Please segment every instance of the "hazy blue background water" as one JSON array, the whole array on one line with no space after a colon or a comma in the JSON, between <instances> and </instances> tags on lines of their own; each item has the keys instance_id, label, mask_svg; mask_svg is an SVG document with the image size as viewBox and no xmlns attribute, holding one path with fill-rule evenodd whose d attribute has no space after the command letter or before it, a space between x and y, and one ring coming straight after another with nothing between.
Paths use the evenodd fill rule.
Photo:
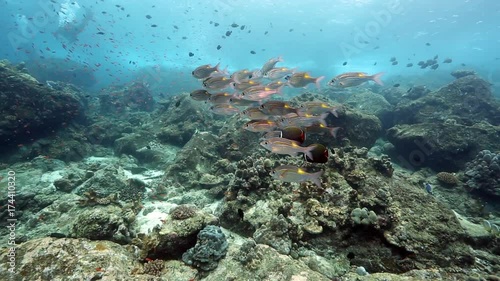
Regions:
<instances>
[{"instance_id":1,"label":"hazy blue background water","mask_svg":"<svg viewBox=\"0 0 500 281\"><path fill-rule=\"evenodd\" d=\"M49 57L65 58L87 64L97 77L96 89L112 84L136 79L140 76L151 82L160 82L168 94L197 87L198 83L190 77L191 70L200 64L221 62L223 67L228 66L231 71L242 68L258 68L269 58L281 55L285 60L284 65L310 71L313 76L325 75L328 79L345 71L386 72L384 79L388 84L404 81L433 85L441 85L453 79L449 74L452 70L462 68L473 69L500 88L500 1L492 0L399 0L313 0L305 1L257 0L171 1L135 0L131 1L103 0L64 1L60 0L0 0L0 25L2 37L0 57L16 62L34 60L41 64ZM60 21L69 20L73 12L75 24L84 20L85 8L93 10L93 19L78 36L78 41L70 42L54 36ZM438 54L440 65L437 70L421 69L416 65L418 61L432 58ZM452 64L441 64L442 60L449 57L453 59ZM394 67L389 60L395 56L399 63ZM233 31L230 36L223 37L227 31ZM410 62L415 65L410 68L405 65ZM239 24L237 28L230 27L234 23Z\"/></svg>"}]
</instances>

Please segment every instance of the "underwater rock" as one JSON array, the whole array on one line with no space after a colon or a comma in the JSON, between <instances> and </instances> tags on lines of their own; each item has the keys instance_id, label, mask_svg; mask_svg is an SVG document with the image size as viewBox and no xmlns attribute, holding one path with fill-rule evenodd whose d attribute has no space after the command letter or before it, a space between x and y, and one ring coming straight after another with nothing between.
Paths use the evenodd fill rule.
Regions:
<instances>
[{"instance_id":1,"label":"underwater rock","mask_svg":"<svg viewBox=\"0 0 500 281\"><path fill-rule=\"evenodd\" d=\"M171 98L168 103L162 104L163 107L160 110L161 114L161 123L164 125L156 135L158 139L161 143L166 143L180 147L182 147L194 136L196 132L209 131L214 121L213 115L207 112L198 102L191 99L188 93L184 93Z\"/></svg>"},{"instance_id":2,"label":"underwater rock","mask_svg":"<svg viewBox=\"0 0 500 281\"><path fill-rule=\"evenodd\" d=\"M0 110L2 113L2 118L0 122L0 146L2 150L14 146L22 147L23 145L34 141L50 134L56 131L76 118L83 116L84 112L82 98L75 92L55 90L48 86L37 81L32 77L24 73L18 71L4 62L0 62Z\"/></svg>"},{"instance_id":3,"label":"underwater rock","mask_svg":"<svg viewBox=\"0 0 500 281\"><path fill-rule=\"evenodd\" d=\"M466 162L474 158L478 151L487 148L498 150L500 149L500 142L498 142L498 136L500 133L500 127L491 125L483 122L468 126L457 124L429 123L424 123L408 125L398 125L388 130L387 135L388 140L395 145L396 150L399 156L391 158L407 169L416 169L424 167L429 167L439 171L456 171L464 167Z\"/></svg>"},{"instance_id":4,"label":"underwater rock","mask_svg":"<svg viewBox=\"0 0 500 281\"><path fill-rule=\"evenodd\" d=\"M120 200L129 201L136 201L143 197L146 190L146 184L140 182L136 179L129 179L122 167L112 164L103 167L93 173L92 176L76 189L76 194L82 195L86 192L92 190L100 196L98 197L106 197L112 194L117 194Z\"/></svg>"},{"instance_id":5,"label":"underwater rock","mask_svg":"<svg viewBox=\"0 0 500 281\"><path fill-rule=\"evenodd\" d=\"M277 250L281 254L289 254L291 250L292 245L292 241L288 235L288 223L281 213L277 218L273 218L266 224L257 229L254 234L253 237L257 243L261 244L265 244L270 246Z\"/></svg>"},{"instance_id":6,"label":"underwater rock","mask_svg":"<svg viewBox=\"0 0 500 281\"><path fill-rule=\"evenodd\" d=\"M419 85L410 88L403 97L411 100L415 100L424 96L430 93L431 91L424 85Z\"/></svg>"},{"instance_id":7,"label":"underwater rock","mask_svg":"<svg viewBox=\"0 0 500 281\"><path fill-rule=\"evenodd\" d=\"M451 71L451 75L457 79L464 77L473 75L477 75L477 73L475 71L471 70L456 70L452 72Z\"/></svg>"},{"instance_id":8,"label":"underwater rock","mask_svg":"<svg viewBox=\"0 0 500 281\"><path fill-rule=\"evenodd\" d=\"M400 103L407 102L408 102L408 99L405 99L406 92L401 88L399 87L390 87L382 90L380 94L384 97L387 102L392 105L395 106Z\"/></svg>"},{"instance_id":9,"label":"underwater rock","mask_svg":"<svg viewBox=\"0 0 500 281\"><path fill-rule=\"evenodd\" d=\"M172 165L168 166L165 174L165 178L181 184L184 186L199 186L199 181L203 175L211 172L216 162L220 160L220 157L215 148L218 142L218 137L210 132L196 132L191 138L177 154Z\"/></svg>"},{"instance_id":10,"label":"underwater rock","mask_svg":"<svg viewBox=\"0 0 500 281\"><path fill-rule=\"evenodd\" d=\"M443 123L447 120L452 119L456 121L456 123L470 126L476 123L485 121L496 126L500 125L500 102L494 98L488 82L476 76L472 75L458 79L434 92L427 94L416 100L406 103L399 103L394 113L394 120L396 124L437 123Z\"/></svg>"},{"instance_id":11,"label":"underwater rock","mask_svg":"<svg viewBox=\"0 0 500 281\"><path fill-rule=\"evenodd\" d=\"M126 221L126 217L122 216L122 209L115 206L108 205L104 207L96 208L85 210L78 216L72 226L71 233L72 236L78 238L86 238L92 240L110 240L121 244L124 243L129 243L131 239L128 227L131 221Z\"/></svg>"},{"instance_id":12,"label":"underwater rock","mask_svg":"<svg viewBox=\"0 0 500 281\"><path fill-rule=\"evenodd\" d=\"M102 94L98 96L102 115L113 115L134 112L151 112L154 108L155 102L149 88L143 83L135 82L122 88L116 88L116 87L103 90Z\"/></svg>"},{"instance_id":13,"label":"underwater rock","mask_svg":"<svg viewBox=\"0 0 500 281\"><path fill-rule=\"evenodd\" d=\"M465 185L470 191L479 193L485 196L493 196L500 197L500 153L495 153L488 150L481 150L474 159L466 164L464 176L465 180Z\"/></svg>"},{"instance_id":14,"label":"underwater rock","mask_svg":"<svg viewBox=\"0 0 500 281\"><path fill-rule=\"evenodd\" d=\"M371 147L382 134L382 122L375 116L362 113L350 109L346 109L344 114L339 112L339 116L336 120L335 125L342 128L338 136L347 138L352 145L360 147Z\"/></svg>"},{"instance_id":15,"label":"underwater rock","mask_svg":"<svg viewBox=\"0 0 500 281\"><path fill-rule=\"evenodd\" d=\"M152 233L144 234L139 234L139 239L134 239L134 243L141 248L141 257L144 258L178 258L187 250L195 245L197 234L208 225L216 224L218 219L214 216L198 210L195 214L182 213L182 215L178 214L176 210L172 212L162 220L162 224L153 229ZM183 219L179 219L178 215L182 216Z\"/></svg>"},{"instance_id":16,"label":"underwater rock","mask_svg":"<svg viewBox=\"0 0 500 281\"><path fill-rule=\"evenodd\" d=\"M223 258L227 253L228 243L224 234L218 226L208 225L197 234L197 244L182 255L182 259L186 264L194 266L204 271L210 271L216 268L219 260Z\"/></svg>"},{"instance_id":17,"label":"underwater rock","mask_svg":"<svg viewBox=\"0 0 500 281\"><path fill-rule=\"evenodd\" d=\"M137 264L136 259L133 254L118 244L108 241L93 241L85 239L55 238L42 238L31 240L16 246L16 274L12 276L8 269L10 264L6 262L0 263L0 280L19 280L11 278L14 276L24 280L69 280L70 276L74 280L125 280L130 279L130 268ZM8 261L7 251L3 251L0 256L2 260Z\"/></svg>"},{"instance_id":18,"label":"underwater rock","mask_svg":"<svg viewBox=\"0 0 500 281\"><path fill-rule=\"evenodd\" d=\"M312 281L331 281L331 279L321 273L325 269L318 265L318 272L312 269L303 261L295 259L288 255L279 254L276 250L269 246L250 242L251 243L245 243L240 247L230 243L227 257L219 261L218 267L203 279L207 281L234 280L274 280L279 281L294 280L299 281L303 280Z\"/></svg>"},{"instance_id":19,"label":"underwater rock","mask_svg":"<svg viewBox=\"0 0 500 281\"><path fill-rule=\"evenodd\" d=\"M354 93L346 95L345 93L330 92L330 96L331 96L336 100L342 100L342 104L347 107L351 110L360 112L369 115L375 115L382 123L383 128L387 128L392 126L393 116L392 118L392 113L394 109L392 104L387 101L384 96L370 91L369 90L360 88Z\"/></svg>"}]
</instances>

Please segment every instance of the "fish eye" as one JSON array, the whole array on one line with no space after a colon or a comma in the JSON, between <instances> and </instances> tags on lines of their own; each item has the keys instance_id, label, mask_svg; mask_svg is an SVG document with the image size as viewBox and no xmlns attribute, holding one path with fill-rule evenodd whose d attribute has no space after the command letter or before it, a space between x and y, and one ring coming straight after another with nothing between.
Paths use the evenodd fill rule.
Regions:
<instances>
[{"instance_id":1,"label":"fish eye","mask_svg":"<svg viewBox=\"0 0 500 281\"><path fill-rule=\"evenodd\" d=\"M192 71L192 75L194 75L194 71Z\"/></svg>"}]
</instances>

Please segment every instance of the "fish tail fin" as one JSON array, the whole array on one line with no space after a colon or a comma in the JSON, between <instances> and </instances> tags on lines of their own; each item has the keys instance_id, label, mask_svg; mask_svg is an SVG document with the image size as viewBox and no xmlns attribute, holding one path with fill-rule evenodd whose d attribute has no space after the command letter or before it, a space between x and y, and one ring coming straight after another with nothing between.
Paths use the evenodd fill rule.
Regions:
<instances>
[{"instance_id":1,"label":"fish tail fin","mask_svg":"<svg viewBox=\"0 0 500 281\"><path fill-rule=\"evenodd\" d=\"M319 120L319 121L321 124L322 125L326 127L327 126L326 119L330 112L326 112L322 114L321 113Z\"/></svg>"},{"instance_id":2,"label":"fish tail fin","mask_svg":"<svg viewBox=\"0 0 500 281\"><path fill-rule=\"evenodd\" d=\"M258 78L262 78L262 72L260 70L256 70L252 72L252 78L250 79Z\"/></svg>"},{"instance_id":3,"label":"fish tail fin","mask_svg":"<svg viewBox=\"0 0 500 281\"><path fill-rule=\"evenodd\" d=\"M329 128L330 134L335 138L337 138L338 131L340 130L340 127L332 127L334 128Z\"/></svg>"},{"instance_id":4,"label":"fish tail fin","mask_svg":"<svg viewBox=\"0 0 500 281\"><path fill-rule=\"evenodd\" d=\"M322 87L320 87L320 83L325 77L326 76L321 76L317 78L316 77L315 81L314 81L318 90Z\"/></svg>"},{"instance_id":5,"label":"fish tail fin","mask_svg":"<svg viewBox=\"0 0 500 281\"><path fill-rule=\"evenodd\" d=\"M234 83L239 84L242 82L240 81L239 80L236 76L235 74L233 77L231 77L234 82Z\"/></svg>"},{"instance_id":6,"label":"fish tail fin","mask_svg":"<svg viewBox=\"0 0 500 281\"><path fill-rule=\"evenodd\" d=\"M371 76L371 80L372 80L377 84L381 86L384 86L383 82L381 81L381 77L384 73L385 72L380 72Z\"/></svg>"},{"instance_id":7,"label":"fish tail fin","mask_svg":"<svg viewBox=\"0 0 500 281\"><path fill-rule=\"evenodd\" d=\"M309 145L311 146L304 147L303 151L305 158L306 162L308 157L310 159L313 160L314 158L313 154L312 156L312 150L316 147Z\"/></svg>"},{"instance_id":8,"label":"fish tail fin","mask_svg":"<svg viewBox=\"0 0 500 281\"><path fill-rule=\"evenodd\" d=\"M311 173L310 180L320 188L322 188L321 180L321 176L322 176L324 171L319 171L315 173Z\"/></svg>"},{"instance_id":9,"label":"fish tail fin","mask_svg":"<svg viewBox=\"0 0 500 281\"><path fill-rule=\"evenodd\" d=\"M338 117L338 110L337 112L338 108L337 107L333 107L329 112L335 116L337 119Z\"/></svg>"}]
</instances>

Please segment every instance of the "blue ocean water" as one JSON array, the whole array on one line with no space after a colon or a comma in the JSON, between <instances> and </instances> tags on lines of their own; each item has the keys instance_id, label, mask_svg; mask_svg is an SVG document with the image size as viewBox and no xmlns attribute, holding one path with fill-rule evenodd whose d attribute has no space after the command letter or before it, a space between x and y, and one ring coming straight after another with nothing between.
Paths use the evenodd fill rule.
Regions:
<instances>
[{"instance_id":1,"label":"blue ocean water","mask_svg":"<svg viewBox=\"0 0 500 281\"><path fill-rule=\"evenodd\" d=\"M101 280L141 280L153 276L175 280L262 280L303 280L304 275L314 276L309 280L362 280L376 274L406 274L420 280L494 280L500 271L498 249L500 230L500 104L493 96L500 97L500 1L490 0L315 0L305 1L259 0L169 1L147 0L0 0L0 60L0 77L0 191L6 191L7 204L0 204L0 257L12 263L0 263L0 279L45 280ZM270 61L293 72L274 79L261 69ZM233 89L251 82L257 83L257 88Z\"/></svg>"},{"instance_id":2,"label":"blue ocean water","mask_svg":"<svg viewBox=\"0 0 500 281\"><path fill-rule=\"evenodd\" d=\"M460 67L474 70L499 89L500 2L494 0L442 1L383 0L289 1L218 0L214 1L82 1L17 1L3 0L0 4L0 23L4 43L0 47L0 55L13 62L30 61L42 66L55 58L78 62L96 77L91 89L96 90L111 84L119 84L141 78L160 81L167 93L189 90L193 82L188 73L200 64L219 62L231 71L244 68L258 68L271 57L283 56L287 66L310 70L313 76L324 75L328 78L346 71L385 72L385 80L397 83L407 78L413 81L425 81L429 84L441 85L453 79L448 73ZM432 59L437 54L439 62L450 57L453 63L442 64L435 70L418 68L417 63L422 60ZM391 57L397 58L398 65L392 65ZM409 63L413 63L413 67L405 67Z\"/></svg>"}]
</instances>

